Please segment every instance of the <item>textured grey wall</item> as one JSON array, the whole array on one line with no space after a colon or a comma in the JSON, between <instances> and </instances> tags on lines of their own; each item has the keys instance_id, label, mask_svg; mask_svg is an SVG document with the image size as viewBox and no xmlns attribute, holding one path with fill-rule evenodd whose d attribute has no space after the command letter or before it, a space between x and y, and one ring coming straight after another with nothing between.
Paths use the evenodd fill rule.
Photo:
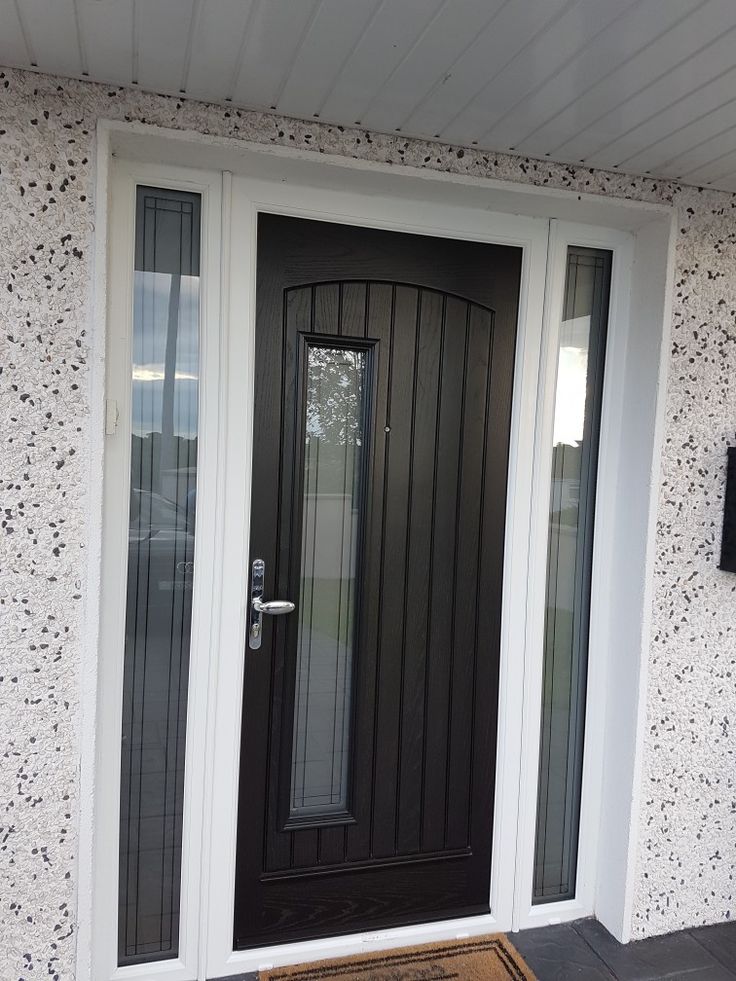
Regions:
<instances>
[{"instance_id":1,"label":"textured grey wall","mask_svg":"<svg viewBox=\"0 0 736 981\"><path fill-rule=\"evenodd\" d=\"M99 118L124 119L376 160L678 205L679 225L665 453L659 512L654 621L649 674L649 713L641 822L642 834L633 932L645 935L728 918L733 907L733 869L736 864L736 763L730 725L735 716L736 580L716 570L726 445L736 427L736 198L730 195L614 174L374 134L13 71L0 71L0 396L2 407L0 613L0 973L3 980L74 976L77 866L80 668L85 622L87 516L85 504L90 447L89 382L95 126Z\"/></svg>"}]
</instances>

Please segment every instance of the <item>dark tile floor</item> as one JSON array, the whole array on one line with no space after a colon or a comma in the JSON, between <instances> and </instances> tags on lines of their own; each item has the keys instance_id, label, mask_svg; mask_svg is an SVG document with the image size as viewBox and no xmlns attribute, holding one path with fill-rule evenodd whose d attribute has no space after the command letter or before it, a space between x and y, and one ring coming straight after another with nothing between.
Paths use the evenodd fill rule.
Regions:
<instances>
[{"instance_id":1,"label":"dark tile floor","mask_svg":"<svg viewBox=\"0 0 736 981\"><path fill-rule=\"evenodd\" d=\"M690 930L621 945L595 920L585 919L573 923L518 932L510 938L540 981L652 981L733 981L736 977L736 922Z\"/></svg>"},{"instance_id":2,"label":"dark tile floor","mask_svg":"<svg viewBox=\"0 0 736 981\"><path fill-rule=\"evenodd\" d=\"M594 919L584 919L573 923L528 930L510 935L511 940L540 981L733 981L736 977L736 922L699 928L621 945ZM257 981L256 974L247 974L226 981Z\"/></svg>"}]
</instances>

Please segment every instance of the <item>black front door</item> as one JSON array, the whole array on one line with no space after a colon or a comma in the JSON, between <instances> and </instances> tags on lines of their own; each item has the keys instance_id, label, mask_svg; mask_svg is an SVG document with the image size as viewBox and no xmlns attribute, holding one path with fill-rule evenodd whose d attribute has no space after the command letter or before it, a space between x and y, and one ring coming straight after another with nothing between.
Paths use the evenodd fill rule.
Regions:
<instances>
[{"instance_id":1,"label":"black front door","mask_svg":"<svg viewBox=\"0 0 736 981\"><path fill-rule=\"evenodd\" d=\"M495 775L502 573L513 368L522 250L261 214L258 227L255 412L250 562L263 561L263 600L292 600L296 610L280 616L265 614L246 646L234 932L235 947L247 947L488 912Z\"/></svg>"}]
</instances>

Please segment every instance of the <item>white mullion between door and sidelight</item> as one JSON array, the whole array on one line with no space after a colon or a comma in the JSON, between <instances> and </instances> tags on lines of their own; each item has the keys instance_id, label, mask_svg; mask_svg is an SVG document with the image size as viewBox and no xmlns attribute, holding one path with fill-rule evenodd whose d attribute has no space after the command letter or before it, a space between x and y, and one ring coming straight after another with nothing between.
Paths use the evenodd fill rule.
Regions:
<instances>
[{"instance_id":1,"label":"white mullion between door and sidelight","mask_svg":"<svg viewBox=\"0 0 736 981\"><path fill-rule=\"evenodd\" d=\"M210 653L218 649L220 627L223 615L223 563L219 558L225 537L226 518L225 511L225 474L227 446L227 368L229 355L227 326L230 314L230 297L228 289L231 250L232 176L228 171L222 173L222 188L220 204L220 261L217 279L219 298L217 393L218 403L218 425L214 475L217 491L217 500L213 532L213 539L216 555L213 591L212 616L210 620L205 746L203 807L200 863L199 867L200 883L199 943L197 953L198 978L207 978L208 923L210 878L209 874L215 819L211 789L214 779L218 670L219 660Z\"/></svg>"},{"instance_id":2,"label":"white mullion between door and sidelight","mask_svg":"<svg viewBox=\"0 0 736 981\"><path fill-rule=\"evenodd\" d=\"M212 740L209 752L211 774L207 784L208 803L205 830L207 842L207 862L203 869L206 921L203 926L202 977L220 977L239 970L227 964L233 950L233 935L238 783L245 644L246 646L252 438L254 421L256 209L243 192L241 182L227 176L225 201L230 212L226 221L223 267L223 360L222 393L224 408L219 476L221 486L223 521L219 540L222 574L221 598L218 605L212 652L213 670Z\"/></svg>"},{"instance_id":3,"label":"white mullion between door and sidelight","mask_svg":"<svg viewBox=\"0 0 736 981\"><path fill-rule=\"evenodd\" d=\"M194 583L185 768L184 820L189 829L182 851L182 921L181 944L187 970L195 977L200 959L202 888L202 854L204 843L205 809L210 799L206 789L206 777L211 750L209 708L215 666L211 654L217 623L217 604L221 591L222 574L218 545L222 531L222 487L219 467L222 454L222 376L224 331L221 312L222 228L222 174L212 174L203 194L200 323L200 358L199 421L200 441L197 471L197 519L195 527L195 563L197 568Z\"/></svg>"}]
</instances>

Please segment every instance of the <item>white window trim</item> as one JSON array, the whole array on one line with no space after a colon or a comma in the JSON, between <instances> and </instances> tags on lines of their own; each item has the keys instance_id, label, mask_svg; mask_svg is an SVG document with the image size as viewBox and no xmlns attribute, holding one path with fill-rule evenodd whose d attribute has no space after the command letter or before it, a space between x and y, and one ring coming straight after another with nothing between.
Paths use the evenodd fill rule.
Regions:
<instances>
[{"instance_id":1,"label":"white window trim","mask_svg":"<svg viewBox=\"0 0 736 981\"><path fill-rule=\"evenodd\" d=\"M208 493L224 563L198 543L198 572L213 588L207 605L203 584L193 627L192 673L202 669L194 649L220 652L201 676L189 708L181 959L120 969L113 967L117 942L117 773L113 801L111 761L119 767L119 730L97 708L97 693L121 681L119 668L109 677L109 641L100 659L96 640L88 639L85 669L79 917L81 942L94 936L93 965L81 949L78 961L79 978L161 977L175 981L219 977L264 966L531 925L594 912L626 940L634 880L636 799L643 706L654 515L662 423L673 221L669 209L414 170L156 130L136 124L102 123L98 140L98 230L107 228L108 164L112 150L159 164L115 162L131 188L133 182L200 190L204 197L203 314L203 391L228 373L239 385L218 385L202 412L201 477L205 459L218 478L206 478L198 502ZM232 951L232 893L236 791L245 613L254 322L255 216L258 209L439 235L516 244L526 248L514 397L506 554L494 858L490 915L240 953ZM578 900L530 909L532 866L541 676L532 684L534 632L539 630L539 558L530 551L530 532L544 511L545 535L549 469L535 463L534 450L550 420L537 422L537 384L543 342L548 350L556 269L548 275L544 342L541 330L547 245L547 220L549 214L576 213L634 230L634 236L594 228L553 223L551 257L570 233L575 245L613 243L621 256L614 314L625 323L624 269L633 256L632 309L646 320L649 346L645 369L654 381L650 426L642 440L648 492L637 525L646 540L635 557L643 594L627 597L639 604L629 660L636 669L633 685L608 712L605 724L586 729L586 777ZM97 240L95 369L92 396L104 393L105 330L115 334L115 312L106 323L105 242ZM613 800L627 821L608 859L616 866L615 888L603 892L591 871L604 865L595 815ZM625 717L632 723L628 758L611 778L588 780L593 759L609 760L612 719ZM111 293L118 295L121 254L132 270L132 204L121 228L113 203L109 249ZM600 697L612 672L603 652L589 679L590 698ZM622 442L614 399L605 396L603 426ZM97 612L93 596L88 601L89 623L100 613L102 639L111 634L104 593ZM240 453L224 452L229 420L245 435ZM91 540L100 542L100 493L90 516ZM99 482L102 466L102 440L93 451L90 480ZM230 228L231 201L251 217ZM171 163L184 161L222 170L187 171ZM114 877L101 859L106 848L114 855ZM101 574L92 548L90 583ZM255 176L231 181L225 167ZM622 352L637 348L629 335L618 342ZM613 467L616 454L604 451L602 467ZM238 610L238 617L219 618L219 610ZM491 214L492 204L517 214ZM549 401L549 378L538 393ZM118 318L131 312L113 303ZM609 620L595 629L611 634ZM593 859L583 872L583 851ZM231 317L241 329L227 331ZM208 560L212 575L201 574Z\"/></svg>"}]
</instances>

